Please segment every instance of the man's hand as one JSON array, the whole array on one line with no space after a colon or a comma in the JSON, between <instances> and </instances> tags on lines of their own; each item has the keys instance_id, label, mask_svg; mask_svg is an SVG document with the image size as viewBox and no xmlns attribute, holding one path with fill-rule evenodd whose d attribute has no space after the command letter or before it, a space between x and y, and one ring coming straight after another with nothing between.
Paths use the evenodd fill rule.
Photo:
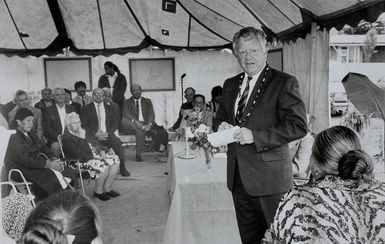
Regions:
<instances>
[{"instance_id":1,"label":"man's hand","mask_svg":"<svg viewBox=\"0 0 385 244\"><path fill-rule=\"evenodd\" d=\"M103 141L107 139L108 138L108 134L109 133L105 132L106 133L99 131L97 132L96 132L95 136L98 140Z\"/></svg>"},{"instance_id":2,"label":"man's hand","mask_svg":"<svg viewBox=\"0 0 385 244\"><path fill-rule=\"evenodd\" d=\"M223 122L219 125L218 130L219 131L232 128L233 126L232 125L227 123L228 122Z\"/></svg>"},{"instance_id":3,"label":"man's hand","mask_svg":"<svg viewBox=\"0 0 385 244\"><path fill-rule=\"evenodd\" d=\"M242 145L246 144L250 144L254 142L254 140L253 135L251 130L244 127L242 127L234 132L233 137Z\"/></svg>"},{"instance_id":4,"label":"man's hand","mask_svg":"<svg viewBox=\"0 0 385 244\"><path fill-rule=\"evenodd\" d=\"M55 171L63 172L64 168L64 164L59 160L54 160L50 162L50 169L57 170Z\"/></svg>"},{"instance_id":5,"label":"man's hand","mask_svg":"<svg viewBox=\"0 0 385 244\"><path fill-rule=\"evenodd\" d=\"M145 131L149 131L151 129L151 125L144 125L143 128Z\"/></svg>"},{"instance_id":6,"label":"man's hand","mask_svg":"<svg viewBox=\"0 0 385 244\"><path fill-rule=\"evenodd\" d=\"M139 121L135 120L134 122L137 128L143 129L141 128L143 128L143 124Z\"/></svg>"},{"instance_id":7,"label":"man's hand","mask_svg":"<svg viewBox=\"0 0 385 244\"><path fill-rule=\"evenodd\" d=\"M114 155L115 153L113 149L111 147L108 152L108 155Z\"/></svg>"}]
</instances>

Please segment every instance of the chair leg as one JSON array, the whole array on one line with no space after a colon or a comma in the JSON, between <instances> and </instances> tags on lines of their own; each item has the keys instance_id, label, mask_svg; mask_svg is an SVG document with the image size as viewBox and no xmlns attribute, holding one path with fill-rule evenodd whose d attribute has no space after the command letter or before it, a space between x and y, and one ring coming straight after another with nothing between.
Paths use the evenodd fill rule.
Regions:
<instances>
[{"instance_id":1,"label":"chair leg","mask_svg":"<svg viewBox=\"0 0 385 244\"><path fill-rule=\"evenodd\" d=\"M77 163L79 174L79 176L81 184L83 195L84 196L86 196L84 187L83 178L81 172L80 166L80 162Z\"/></svg>"}]
</instances>

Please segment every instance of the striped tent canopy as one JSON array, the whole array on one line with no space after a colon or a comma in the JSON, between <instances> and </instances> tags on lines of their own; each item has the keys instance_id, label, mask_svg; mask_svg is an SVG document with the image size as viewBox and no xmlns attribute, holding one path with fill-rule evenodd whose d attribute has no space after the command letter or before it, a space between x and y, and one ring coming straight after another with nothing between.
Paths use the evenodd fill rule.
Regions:
<instances>
[{"instance_id":1,"label":"striped tent canopy","mask_svg":"<svg viewBox=\"0 0 385 244\"><path fill-rule=\"evenodd\" d=\"M379 0L197 0L37 0L0 0L0 53L10 56L15 55L26 56L55 55L68 46L75 54L100 55L123 54L129 52L137 52L151 45L164 49L180 50L215 49L230 47L232 35L242 27L251 26L261 28L267 33L269 38L275 38L283 42L294 41L298 38L303 38L311 29L311 23L315 22L322 28L328 30L333 27L340 29L346 24L356 26L360 20L375 21L380 14L385 11L385 0Z\"/></svg>"}]
</instances>

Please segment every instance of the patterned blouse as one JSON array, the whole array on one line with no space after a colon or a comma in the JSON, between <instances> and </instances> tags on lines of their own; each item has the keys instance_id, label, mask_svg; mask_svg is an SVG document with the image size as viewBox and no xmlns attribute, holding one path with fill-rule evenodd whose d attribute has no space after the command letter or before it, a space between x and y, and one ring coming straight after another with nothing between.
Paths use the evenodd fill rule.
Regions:
<instances>
[{"instance_id":1,"label":"patterned blouse","mask_svg":"<svg viewBox=\"0 0 385 244\"><path fill-rule=\"evenodd\" d=\"M355 181L349 180L345 181L335 176L328 176L323 179L316 182L312 182L302 186L297 186L287 193L281 201L277 210L274 220L266 234L262 243L385 243L385 184L374 180L369 180Z\"/></svg>"}]
</instances>

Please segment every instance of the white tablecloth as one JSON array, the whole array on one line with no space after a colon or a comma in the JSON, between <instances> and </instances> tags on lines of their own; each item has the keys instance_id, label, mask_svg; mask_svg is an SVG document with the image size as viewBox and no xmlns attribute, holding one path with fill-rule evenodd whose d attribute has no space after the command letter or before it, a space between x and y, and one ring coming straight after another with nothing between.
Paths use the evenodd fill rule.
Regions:
<instances>
[{"instance_id":1,"label":"white tablecloth","mask_svg":"<svg viewBox=\"0 0 385 244\"><path fill-rule=\"evenodd\" d=\"M168 183L168 190L172 200L168 219L163 241L164 244L216 244L234 244L241 243L237 226L235 212L231 194L226 185L226 158L214 158L212 164L212 168L208 171L205 162L205 157L203 151L197 152L199 156L193 159L180 159L177 155L183 153L184 143L180 142L173 142L170 150L168 164L169 168Z\"/></svg>"}]
</instances>

